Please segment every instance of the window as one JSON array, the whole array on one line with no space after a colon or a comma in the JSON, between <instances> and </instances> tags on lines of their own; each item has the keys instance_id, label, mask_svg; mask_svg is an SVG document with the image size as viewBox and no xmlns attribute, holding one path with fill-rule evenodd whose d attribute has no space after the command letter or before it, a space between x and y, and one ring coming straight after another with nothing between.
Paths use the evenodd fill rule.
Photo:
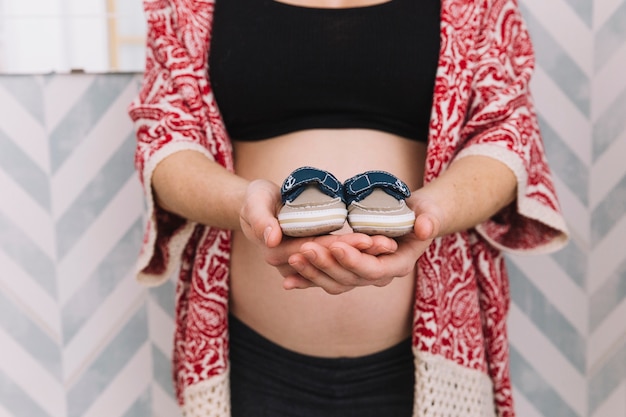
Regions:
<instances>
[{"instance_id":1,"label":"window","mask_svg":"<svg viewBox=\"0 0 626 417\"><path fill-rule=\"evenodd\" d=\"M135 71L143 69L145 23L140 0L0 0L0 72L9 73L30 73L67 72L73 70L83 70L89 72L124 71Z\"/></svg>"}]
</instances>

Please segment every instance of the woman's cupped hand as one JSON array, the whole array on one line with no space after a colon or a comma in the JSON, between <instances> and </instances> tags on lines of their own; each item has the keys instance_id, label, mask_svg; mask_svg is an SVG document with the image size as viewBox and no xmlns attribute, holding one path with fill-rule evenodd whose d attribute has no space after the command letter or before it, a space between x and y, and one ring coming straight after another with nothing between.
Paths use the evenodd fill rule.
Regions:
<instances>
[{"instance_id":1,"label":"woman's cupped hand","mask_svg":"<svg viewBox=\"0 0 626 417\"><path fill-rule=\"evenodd\" d=\"M262 252L266 262L277 269L283 278L283 287L288 290L318 287L330 294L340 294L362 286L386 286L395 279L411 274L419 257L425 252L440 228L440 220L437 207L427 201L414 196L406 201L416 212L416 219L413 232L395 239L379 235L371 236L353 232L347 227L333 234L312 237L296 238L284 236L277 219L277 213L281 206L279 186L267 180L254 180L248 187L245 200L240 215L240 221L243 232L248 239L257 245Z\"/></svg>"}]
</instances>

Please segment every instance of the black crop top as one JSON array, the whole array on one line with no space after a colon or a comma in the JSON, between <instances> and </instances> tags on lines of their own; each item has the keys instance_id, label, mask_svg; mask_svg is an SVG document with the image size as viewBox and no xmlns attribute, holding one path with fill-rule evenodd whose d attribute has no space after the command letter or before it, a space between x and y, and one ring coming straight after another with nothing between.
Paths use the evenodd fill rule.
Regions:
<instances>
[{"instance_id":1,"label":"black crop top","mask_svg":"<svg viewBox=\"0 0 626 417\"><path fill-rule=\"evenodd\" d=\"M209 74L214 94L230 137L234 140L251 141L264 139L299 130L319 128L365 128L388 132L419 141L427 140L440 43L440 0L393 0L371 6L344 8L316 8L295 6L273 0L220 0L215 3L209 61Z\"/></svg>"}]
</instances>

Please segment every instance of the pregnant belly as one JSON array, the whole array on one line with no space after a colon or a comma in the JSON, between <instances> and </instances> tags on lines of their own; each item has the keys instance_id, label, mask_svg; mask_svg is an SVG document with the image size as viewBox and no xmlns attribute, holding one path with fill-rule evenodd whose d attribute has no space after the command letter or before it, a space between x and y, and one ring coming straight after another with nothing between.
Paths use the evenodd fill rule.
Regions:
<instances>
[{"instance_id":1,"label":"pregnant belly","mask_svg":"<svg viewBox=\"0 0 626 417\"><path fill-rule=\"evenodd\" d=\"M414 272L405 277L399 277L386 287L361 287L340 295L331 295L318 288L299 290L283 290L281 276L276 269L265 262L261 253L240 232L234 232L231 265L231 312L259 333L282 346L301 353L317 356L359 356L379 351L398 343L410 334L414 291ZM234 143L236 174L249 179L265 178L279 185L294 168L307 165L330 171L341 181L366 170L386 170L404 180L413 191L422 185L425 156L425 144L377 131L350 129L336 130L315 130L303 131L263 141Z\"/></svg>"}]
</instances>

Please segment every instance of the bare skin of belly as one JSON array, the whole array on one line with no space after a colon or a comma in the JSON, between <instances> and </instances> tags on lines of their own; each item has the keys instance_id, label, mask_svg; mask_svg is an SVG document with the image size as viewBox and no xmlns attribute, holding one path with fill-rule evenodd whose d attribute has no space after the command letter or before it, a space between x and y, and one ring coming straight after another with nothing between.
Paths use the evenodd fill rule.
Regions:
<instances>
[{"instance_id":1,"label":"bare skin of belly","mask_svg":"<svg viewBox=\"0 0 626 417\"><path fill-rule=\"evenodd\" d=\"M247 240L240 231L235 231L232 239L230 312L265 337L286 348L305 354L324 357L353 357L374 353L399 343L410 335L415 287L415 273L396 278L386 287L361 287L340 295L331 295L318 288L286 290L282 286L282 277L275 268L267 264L254 245ZM383 132L356 129L320 130L316 129L296 132L263 141L234 143L235 169L238 175L248 179L264 178L280 185L286 176L297 167L308 165L330 171L341 181L366 170L383 170L391 172L406 182L413 191L422 185L426 148L424 142L412 141ZM349 226L339 233L350 233Z\"/></svg>"}]
</instances>

